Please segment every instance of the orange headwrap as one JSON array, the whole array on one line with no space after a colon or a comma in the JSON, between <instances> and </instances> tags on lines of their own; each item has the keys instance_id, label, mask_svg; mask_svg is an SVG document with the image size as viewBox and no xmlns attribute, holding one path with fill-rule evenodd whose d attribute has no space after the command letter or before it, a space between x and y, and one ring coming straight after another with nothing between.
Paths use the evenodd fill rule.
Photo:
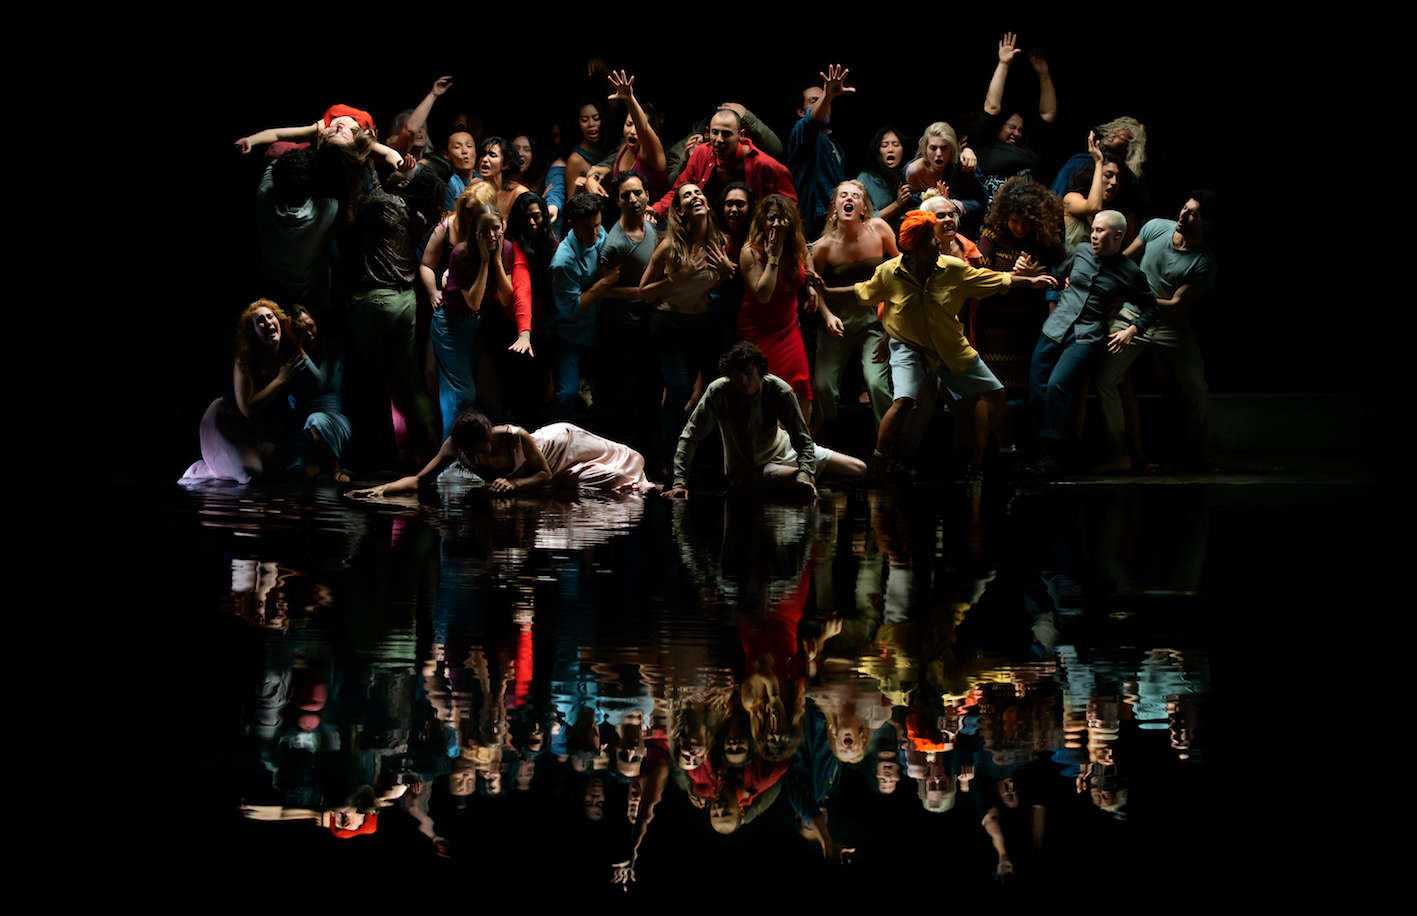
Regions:
<instances>
[{"instance_id":1,"label":"orange headwrap","mask_svg":"<svg viewBox=\"0 0 1417 916\"><path fill-rule=\"evenodd\" d=\"M912 210L907 213L901 224L899 232L899 248L903 251L908 251L913 249L924 236L933 234L937 218L935 212L919 210Z\"/></svg>"}]
</instances>

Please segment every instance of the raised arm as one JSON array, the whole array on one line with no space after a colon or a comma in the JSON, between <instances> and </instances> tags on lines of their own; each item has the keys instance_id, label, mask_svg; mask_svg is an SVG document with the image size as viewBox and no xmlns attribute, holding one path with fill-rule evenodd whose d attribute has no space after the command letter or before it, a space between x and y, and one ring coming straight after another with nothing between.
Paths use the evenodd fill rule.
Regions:
<instances>
[{"instance_id":1,"label":"raised arm","mask_svg":"<svg viewBox=\"0 0 1417 916\"><path fill-rule=\"evenodd\" d=\"M838 65L830 65L825 72L818 72L824 82L824 90L822 95L810 110L810 115L815 121L826 122L830 116L832 102L836 96L856 92L855 88L847 86L843 83L850 70Z\"/></svg>"},{"instance_id":2,"label":"raised arm","mask_svg":"<svg viewBox=\"0 0 1417 916\"><path fill-rule=\"evenodd\" d=\"M989 84L984 105L985 112L991 116L999 114L1002 110L1002 104L1005 86L1009 70L1015 56L1020 53L1016 46L1016 35L1008 31L999 43L998 52L998 63Z\"/></svg>"},{"instance_id":3,"label":"raised arm","mask_svg":"<svg viewBox=\"0 0 1417 916\"><path fill-rule=\"evenodd\" d=\"M470 245L477 245L482 248L479 264L471 286L459 289L463 305L473 313L478 313L485 298L490 267L489 261L494 257L488 254L488 246L480 235L476 238L468 240L465 244Z\"/></svg>"},{"instance_id":4,"label":"raised arm","mask_svg":"<svg viewBox=\"0 0 1417 916\"><path fill-rule=\"evenodd\" d=\"M731 108L740 115L743 130L759 149L775 159L781 159L784 152L784 146L781 140L769 126L759 120L752 111L737 103L725 103L721 107Z\"/></svg>"},{"instance_id":5,"label":"raised arm","mask_svg":"<svg viewBox=\"0 0 1417 916\"><path fill-rule=\"evenodd\" d=\"M435 81L431 90L413 111L405 121L398 135L390 139L390 146L401 153L407 153L411 150L415 136L425 125L434 103L451 87L452 76L444 76Z\"/></svg>"},{"instance_id":6,"label":"raised arm","mask_svg":"<svg viewBox=\"0 0 1417 916\"><path fill-rule=\"evenodd\" d=\"M1036 50L1029 52L1029 61L1038 75L1040 87L1039 114L1044 121L1051 123L1055 121L1057 116L1057 105L1056 92L1046 60L1041 51Z\"/></svg>"},{"instance_id":7,"label":"raised arm","mask_svg":"<svg viewBox=\"0 0 1417 916\"><path fill-rule=\"evenodd\" d=\"M779 276L779 261L783 246L783 234L779 227L770 227L766 243L767 251L765 255L750 245L745 245L740 254L740 266L749 294L759 303L766 303L770 300Z\"/></svg>"},{"instance_id":8,"label":"raised arm","mask_svg":"<svg viewBox=\"0 0 1417 916\"><path fill-rule=\"evenodd\" d=\"M1101 146L1097 141L1094 131L1089 131L1087 144L1094 163L1092 183L1087 198L1075 191L1069 191L1063 196L1064 212L1075 219L1088 219L1102 210L1104 202L1104 182L1103 173L1104 163Z\"/></svg>"},{"instance_id":9,"label":"raised arm","mask_svg":"<svg viewBox=\"0 0 1417 916\"><path fill-rule=\"evenodd\" d=\"M621 70L618 74L612 71L609 77L610 83L614 90L609 97L610 100L623 100L639 137L640 157L649 168L658 172L667 168L667 158L662 144L633 92L634 77L627 77L625 71Z\"/></svg>"}]
</instances>

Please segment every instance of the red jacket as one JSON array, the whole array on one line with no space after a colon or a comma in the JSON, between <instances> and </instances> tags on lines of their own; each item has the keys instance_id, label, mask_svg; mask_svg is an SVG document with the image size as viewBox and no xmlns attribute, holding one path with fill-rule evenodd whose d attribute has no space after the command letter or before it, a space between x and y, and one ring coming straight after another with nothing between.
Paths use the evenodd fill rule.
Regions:
<instances>
[{"instance_id":1,"label":"red jacket","mask_svg":"<svg viewBox=\"0 0 1417 916\"><path fill-rule=\"evenodd\" d=\"M741 144L745 183L753 190L759 201L769 194L780 193L798 201L789 170L766 153L756 148L750 139L742 137ZM687 182L704 187L713 176L715 165L713 149L711 143L703 142L696 147L673 187L652 208L661 220L665 218L679 187Z\"/></svg>"}]
</instances>

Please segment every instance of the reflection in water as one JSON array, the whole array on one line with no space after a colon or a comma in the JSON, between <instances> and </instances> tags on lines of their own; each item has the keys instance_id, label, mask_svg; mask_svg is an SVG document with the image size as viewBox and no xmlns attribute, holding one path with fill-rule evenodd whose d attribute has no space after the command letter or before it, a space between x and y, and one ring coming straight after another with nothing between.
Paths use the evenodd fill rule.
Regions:
<instances>
[{"instance_id":1,"label":"reflection in water","mask_svg":"<svg viewBox=\"0 0 1417 916\"><path fill-rule=\"evenodd\" d=\"M212 829L234 849L251 844L330 862L459 863L530 878L544 872L598 887L671 888L686 875L766 856L784 868L854 861L870 871L948 867L953 887L985 886L995 879L1042 888L1116 860L1131 842L1204 836L1207 729L1215 632L1199 624L1224 597L1207 592L1213 490L1197 486L999 494L934 489L829 491L809 507L712 498L683 501L561 494L502 500L454 481L436 502L352 503L320 489L274 494L243 488L191 490L163 521L175 541L200 531L191 553L205 557L204 592L226 648L211 664L239 690L241 734L206 725L226 761L209 792L224 815Z\"/></svg>"}]
</instances>

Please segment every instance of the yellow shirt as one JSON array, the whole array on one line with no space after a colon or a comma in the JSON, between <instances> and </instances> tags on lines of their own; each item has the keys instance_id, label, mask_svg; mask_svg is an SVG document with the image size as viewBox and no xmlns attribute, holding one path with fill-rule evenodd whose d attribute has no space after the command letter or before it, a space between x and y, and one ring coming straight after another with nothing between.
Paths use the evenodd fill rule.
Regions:
<instances>
[{"instance_id":1,"label":"yellow shirt","mask_svg":"<svg viewBox=\"0 0 1417 916\"><path fill-rule=\"evenodd\" d=\"M861 304L875 308L889 336L912 346L925 355L934 370L942 362L953 372L961 372L979 355L968 343L957 315L968 299L986 297L1008 291L1012 278L1005 273L973 267L954 257L941 255L923 286L904 266L904 256L889 260L880 265L871 279L855 284L855 295Z\"/></svg>"}]
</instances>

